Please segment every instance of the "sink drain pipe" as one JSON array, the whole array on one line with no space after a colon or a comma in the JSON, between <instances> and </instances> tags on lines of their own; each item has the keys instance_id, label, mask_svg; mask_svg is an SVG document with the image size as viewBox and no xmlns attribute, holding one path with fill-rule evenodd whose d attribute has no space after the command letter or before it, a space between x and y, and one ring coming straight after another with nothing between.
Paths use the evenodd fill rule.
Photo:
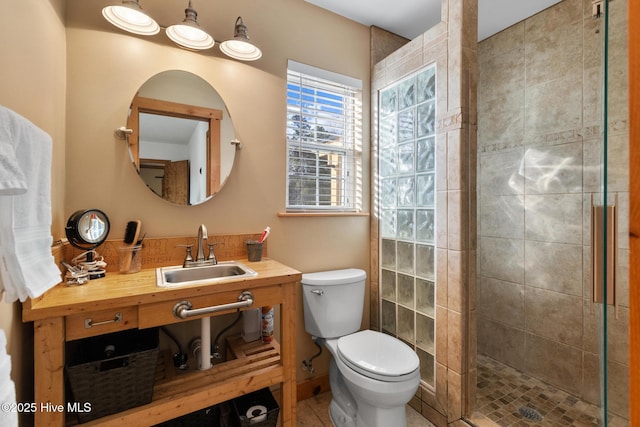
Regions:
<instances>
[{"instance_id":1,"label":"sink drain pipe","mask_svg":"<svg viewBox=\"0 0 640 427\"><path fill-rule=\"evenodd\" d=\"M211 317L206 317L201 319L201 338L200 357L199 370L207 370L212 367L211 358Z\"/></svg>"}]
</instances>

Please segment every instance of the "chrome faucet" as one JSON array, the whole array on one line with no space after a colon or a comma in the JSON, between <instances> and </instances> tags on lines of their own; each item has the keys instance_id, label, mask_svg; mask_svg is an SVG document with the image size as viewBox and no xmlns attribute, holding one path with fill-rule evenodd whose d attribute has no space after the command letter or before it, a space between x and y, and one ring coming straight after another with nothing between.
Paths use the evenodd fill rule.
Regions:
<instances>
[{"instance_id":1,"label":"chrome faucet","mask_svg":"<svg viewBox=\"0 0 640 427\"><path fill-rule=\"evenodd\" d=\"M205 225L201 224L198 229L197 246L197 251L196 262L201 262L205 261L204 248L207 243L208 238L207 229Z\"/></svg>"},{"instance_id":2,"label":"chrome faucet","mask_svg":"<svg viewBox=\"0 0 640 427\"><path fill-rule=\"evenodd\" d=\"M191 251L191 245L187 245L187 251L185 259L183 263L183 267L194 267L210 265L216 265L217 261L213 249L216 243L208 243L207 227L203 224L199 226L196 245L196 257L194 261ZM209 252L206 258L204 252L207 245Z\"/></svg>"}]
</instances>

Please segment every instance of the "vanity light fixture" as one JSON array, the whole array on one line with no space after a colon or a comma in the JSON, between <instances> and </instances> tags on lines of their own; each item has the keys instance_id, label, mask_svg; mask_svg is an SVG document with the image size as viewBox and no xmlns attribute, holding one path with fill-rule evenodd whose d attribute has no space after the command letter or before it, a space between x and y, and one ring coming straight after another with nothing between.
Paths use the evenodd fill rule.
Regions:
<instances>
[{"instance_id":1,"label":"vanity light fixture","mask_svg":"<svg viewBox=\"0 0 640 427\"><path fill-rule=\"evenodd\" d=\"M244 24L241 17L238 17L235 24L234 33L234 38L223 42L220 46L220 50L227 55L235 59L247 61L251 61L259 59L262 55L261 50L256 45L251 42L247 32L247 28Z\"/></svg>"},{"instance_id":2,"label":"vanity light fixture","mask_svg":"<svg viewBox=\"0 0 640 427\"><path fill-rule=\"evenodd\" d=\"M213 38L208 33L201 29L197 21L197 12L193 8L190 0L188 6L185 10L185 19L181 22L171 26L166 29L167 36L176 43L186 48L199 50L208 49L214 46L215 42Z\"/></svg>"},{"instance_id":3,"label":"vanity light fixture","mask_svg":"<svg viewBox=\"0 0 640 427\"><path fill-rule=\"evenodd\" d=\"M139 35L156 35L162 27L152 18L143 11L138 0L121 0L121 4L113 5L103 8L102 13L106 20L121 29ZM209 49L215 45L214 38L201 28L197 21L197 11L191 6L193 1L189 0L188 6L185 10L185 19L179 23L170 26L165 30L168 37L177 44L187 49L198 50ZM249 38L247 28L239 15L235 23L233 39L227 40L220 45L220 50L229 57L244 61L253 61L261 58L262 52Z\"/></svg>"},{"instance_id":4,"label":"vanity light fixture","mask_svg":"<svg viewBox=\"0 0 640 427\"><path fill-rule=\"evenodd\" d=\"M122 4L118 5L113 5L103 8L102 13L105 19L117 27L124 30L135 34L144 35L154 35L158 33L160 28L156 21L144 12L141 7L138 0L122 0Z\"/></svg>"}]
</instances>

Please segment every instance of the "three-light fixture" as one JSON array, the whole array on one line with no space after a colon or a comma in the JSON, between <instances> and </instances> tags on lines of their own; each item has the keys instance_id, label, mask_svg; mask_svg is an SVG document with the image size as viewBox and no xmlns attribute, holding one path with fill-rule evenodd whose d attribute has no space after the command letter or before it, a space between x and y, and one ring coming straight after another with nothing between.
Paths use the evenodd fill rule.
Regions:
<instances>
[{"instance_id":1,"label":"three-light fixture","mask_svg":"<svg viewBox=\"0 0 640 427\"><path fill-rule=\"evenodd\" d=\"M120 4L105 7L102 11L104 18L118 28L139 35L156 35L160 30L161 26L143 10L138 0L122 0ZM185 10L185 16L184 20L165 29L167 36L177 44L187 49L200 50L212 48L215 44L214 38L201 28L197 21L197 12L193 9L191 0L189 0L188 6ZM247 32L247 28L244 24L241 17L237 17L234 29L234 38L220 43L220 50L227 55L237 60L251 61L259 59L262 55L261 51L250 39Z\"/></svg>"}]
</instances>

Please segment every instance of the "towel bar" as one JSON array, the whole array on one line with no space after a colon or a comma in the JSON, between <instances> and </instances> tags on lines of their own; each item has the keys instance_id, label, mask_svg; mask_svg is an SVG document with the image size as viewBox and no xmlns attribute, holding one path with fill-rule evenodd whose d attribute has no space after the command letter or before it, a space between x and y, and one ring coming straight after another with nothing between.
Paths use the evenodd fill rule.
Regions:
<instances>
[{"instance_id":1,"label":"towel bar","mask_svg":"<svg viewBox=\"0 0 640 427\"><path fill-rule=\"evenodd\" d=\"M236 302L207 307L192 309L192 304L188 301L182 301L176 304L173 308L173 312L176 317L183 319L196 316L209 314L221 311L238 308L250 307L253 303L253 294L249 291L243 291L238 297L238 301Z\"/></svg>"}]
</instances>

